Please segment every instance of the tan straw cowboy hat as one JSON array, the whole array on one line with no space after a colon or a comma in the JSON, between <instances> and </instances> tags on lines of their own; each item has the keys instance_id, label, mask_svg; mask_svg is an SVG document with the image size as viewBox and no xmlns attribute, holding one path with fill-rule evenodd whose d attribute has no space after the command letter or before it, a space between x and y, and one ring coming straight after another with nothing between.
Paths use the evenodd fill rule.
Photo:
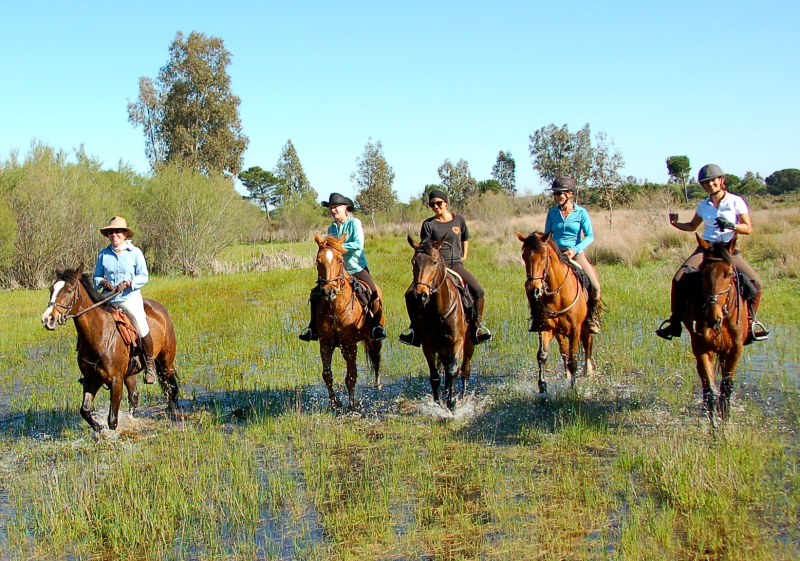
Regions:
<instances>
[{"instance_id":1,"label":"tan straw cowboy hat","mask_svg":"<svg viewBox=\"0 0 800 561\"><path fill-rule=\"evenodd\" d=\"M107 226L100 229L100 233L105 237L107 237L110 231L119 229L126 231L126 239L130 239L134 237L134 233L128 226L126 221L124 217L118 216L114 216L111 220Z\"/></svg>"}]
</instances>

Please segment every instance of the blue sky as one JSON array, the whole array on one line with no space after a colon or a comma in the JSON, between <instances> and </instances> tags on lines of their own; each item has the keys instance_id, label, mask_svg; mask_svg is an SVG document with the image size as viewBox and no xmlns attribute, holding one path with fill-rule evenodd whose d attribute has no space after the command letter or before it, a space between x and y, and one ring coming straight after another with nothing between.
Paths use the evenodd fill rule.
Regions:
<instances>
[{"instance_id":1,"label":"blue sky","mask_svg":"<svg viewBox=\"0 0 800 561\"><path fill-rule=\"evenodd\" d=\"M198 31L223 38L234 59L229 69L234 92L241 97L241 120L250 141L244 165L273 168L287 139L292 139L313 187L325 198L332 191L353 195L350 176L368 138L382 141L386 158L396 173L395 188L403 202L420 192L426 183L438 183L437 168L446 158L467 160L476 179L487 179L499 150L511 151L516 160L518 190L537 192L543 187L530 165L528 136L550 123L576 130L589 122L593 131L606 131L626 159L625 174L665 182L665 157L688 154L695 170L712 161L731 173L760 172L764 177L781 168L800 168L800 44L795 28L800 18L800 2L639 2L627 1L585 2L272 2L36 2L5 4L1 21L0 155L4 160L13 149L25 154L33 138L68 151L82 144L112 169L121 159L142 173L147 171L142 132L127 121L126 102L137 98L139 76L156 77L177 31Z\"/></svg>"}]
</instances>

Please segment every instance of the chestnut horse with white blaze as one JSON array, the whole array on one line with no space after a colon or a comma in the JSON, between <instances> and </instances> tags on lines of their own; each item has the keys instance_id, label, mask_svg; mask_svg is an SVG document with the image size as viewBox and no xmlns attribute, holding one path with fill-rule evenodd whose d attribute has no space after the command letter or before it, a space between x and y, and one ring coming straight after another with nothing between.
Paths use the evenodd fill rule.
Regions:
<instances>
[{"instance_id":1,"label":"chestnut horse with white blaze","mask_svg":"<svg viewBox=\"0 0 800 561\"><path fill-rule=\"evenodd\" d=\"M373 318L364 307L355 293L353 283L356 279L347 272L344 265L344 257L345 251L343 245L346 235L339 238L328 235L324 237L314 234L315 239L319 247L316 259L318 278L317 282L322 294L317 310L317 326L323 370L322 376L327 388L332 405L340 407L341 403L333 389L331 364L334 348L339 347L346 363L346 373L345 384L349 397L349 409L355 409L354 391L357 379L357 344L363 340L369 362L374 373L374 380L377 388L381 387L380 374L382 341L373 341L370 337L373 327ZM381 289L376 285L378 292L378 298L382 298ZM385 318L381 316L380 325L385 326Z\"/></svg>"},{"instance_id":2,"label":"chestnut horse with white blaze","mask_svg":"<svg viewBox=\"0 0 800 561\"><path fill-rule=\"evenodd\" d=\"M692 350L696 360L696 366L703 390L703 400L709 420L713 426L715 411L723 421L728 418L733 385L733 375L740 359L748 330L748 306L740 291L738 275L731 258L737 239L735 235L729 242L709 243L696 235L699 246L703 251L703 258L699 270L699 278L682 317L682 321L690 335ZM719 365L721 379L719 392L716 388L714 361L715 356Z\"/></svg>"},{"instance_id":3,"label":"chestnut horse with white blaze","mask_svg":"<svg viewBox=\"0 0 800 561\"><path fill-rule=\"evenodd\" d=\"M594 374L592 359L593 337L587 326L588 308L587 298L584 289L566 258L560 251L549 233L534 232L528 236L516 231L516 235L522 243L522 258L526 272L525 290L531 312L531 324L529 331L539 333L538 364L538 387L541 394L547 391L547 383L543 377L550 343L554 335L558 343L569 381L572 386L578 369L578 345L582 343L585 359L584 370L587 377Z\"/></svg>"},{"instance_id":4,"label":"chestnut horse with white blaze","mask_svg":"<svg viewBox=\"0 0 800 561\"><path fill-rule=\"evenodd\" d=\"M438 403L440 399L439 391L441 382L440 368L444 370L445 380L444 390L447 396L447 406L452 410L455 404L453 397L453 379L458 376L460 383L459 395L464 396L470 375L474 344L469 334L469 325L460 294L452 277L447 271L445 260L439 250L446 238L432 242L428 239L418 244L409 235L406 240L415 251L411 261L413 269L413 294L418 302L416 328L420 337L422 349L429 368L430 380L434 401Z\"/></svg>"},{"instance_id":5,"label":"chestnut horse with white blaze","mask_svg":"<svg viewBox=\"0 0 800 561\"><path fill-rule=\"evenodd\" d=\"M124 385L127 389L131 416L135 413L139 398L135 374L143 369L144 357L135 360L137 354L124 340L119 332L108 300L117 293L101 294L94 288L91 274L83 274L83 263L76 269L65 269L60 266L56 269L56 279L50 287L50 300L41 318L44 327L51 332L72 318L78 335L77 360L82 375L83 399L80 414L95 431L103 429L92 415L92 405L97 392L103 386L109 387L111 396L108 417L108 427L113 430L118 426L118 414ZM179 387L174 362L176 351L176 339L173 325L166 309L154 299L144 299L144 307L153 340L155 363L160 384L166 395L171 416L176 419L178 410L176 399Z\"/></svg>"}]
</instances>

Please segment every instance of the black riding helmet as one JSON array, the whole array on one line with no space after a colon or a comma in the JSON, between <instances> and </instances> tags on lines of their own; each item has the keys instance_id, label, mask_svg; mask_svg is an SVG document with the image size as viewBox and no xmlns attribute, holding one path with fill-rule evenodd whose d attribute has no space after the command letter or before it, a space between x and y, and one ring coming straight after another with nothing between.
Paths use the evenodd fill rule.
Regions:
<instances>
[{"instance_id":1,"label":"black riding helmet","mask_svg":"<svg viewBox=\"0 0 800 561\"><path fill-rule=\"evenodd\" d=\"M552 182L551 189L554 192L566 192L564 191L575 193L577 188L576 182L573 178L569 177L558 177Z\"/></svg>"},{"instance_id":2,"label":"black riding helmet","mask_svg":"<svg viewBox=\"0 0 800 561\"><path fill-rule=\"evenodd\" d=\"M701 168L698 174L698 182L700 183L724 176L724 172L718 165L712 164L708 164Z\"/></svg>"}]
</instances>

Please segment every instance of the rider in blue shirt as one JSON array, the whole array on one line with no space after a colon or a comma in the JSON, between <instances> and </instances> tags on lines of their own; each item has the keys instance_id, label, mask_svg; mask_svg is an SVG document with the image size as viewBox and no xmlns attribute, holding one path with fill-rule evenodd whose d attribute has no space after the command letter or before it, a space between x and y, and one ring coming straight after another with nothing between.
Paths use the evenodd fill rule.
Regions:
<instances>
[{"instance_id":1,"label":"rider in blue shirt","mask_svg":"<svg viewBox=\"0 0 800 561\"><path fill-rule=\"evenodd\" d=\"M588 326L589 332L595 334L600 332L599 310L600 306L601 288L596 270L586 256L584 251L594 240L592 226L587 210L574 202L577 184L574 179L569 177L559 177L552 182L552 190L555 201L558 206L551 208L546 216L545 233L551 232L554 239L564 255L580 265L591 281L591 292L588 304Z\"/></svg>"}]
</instances>

